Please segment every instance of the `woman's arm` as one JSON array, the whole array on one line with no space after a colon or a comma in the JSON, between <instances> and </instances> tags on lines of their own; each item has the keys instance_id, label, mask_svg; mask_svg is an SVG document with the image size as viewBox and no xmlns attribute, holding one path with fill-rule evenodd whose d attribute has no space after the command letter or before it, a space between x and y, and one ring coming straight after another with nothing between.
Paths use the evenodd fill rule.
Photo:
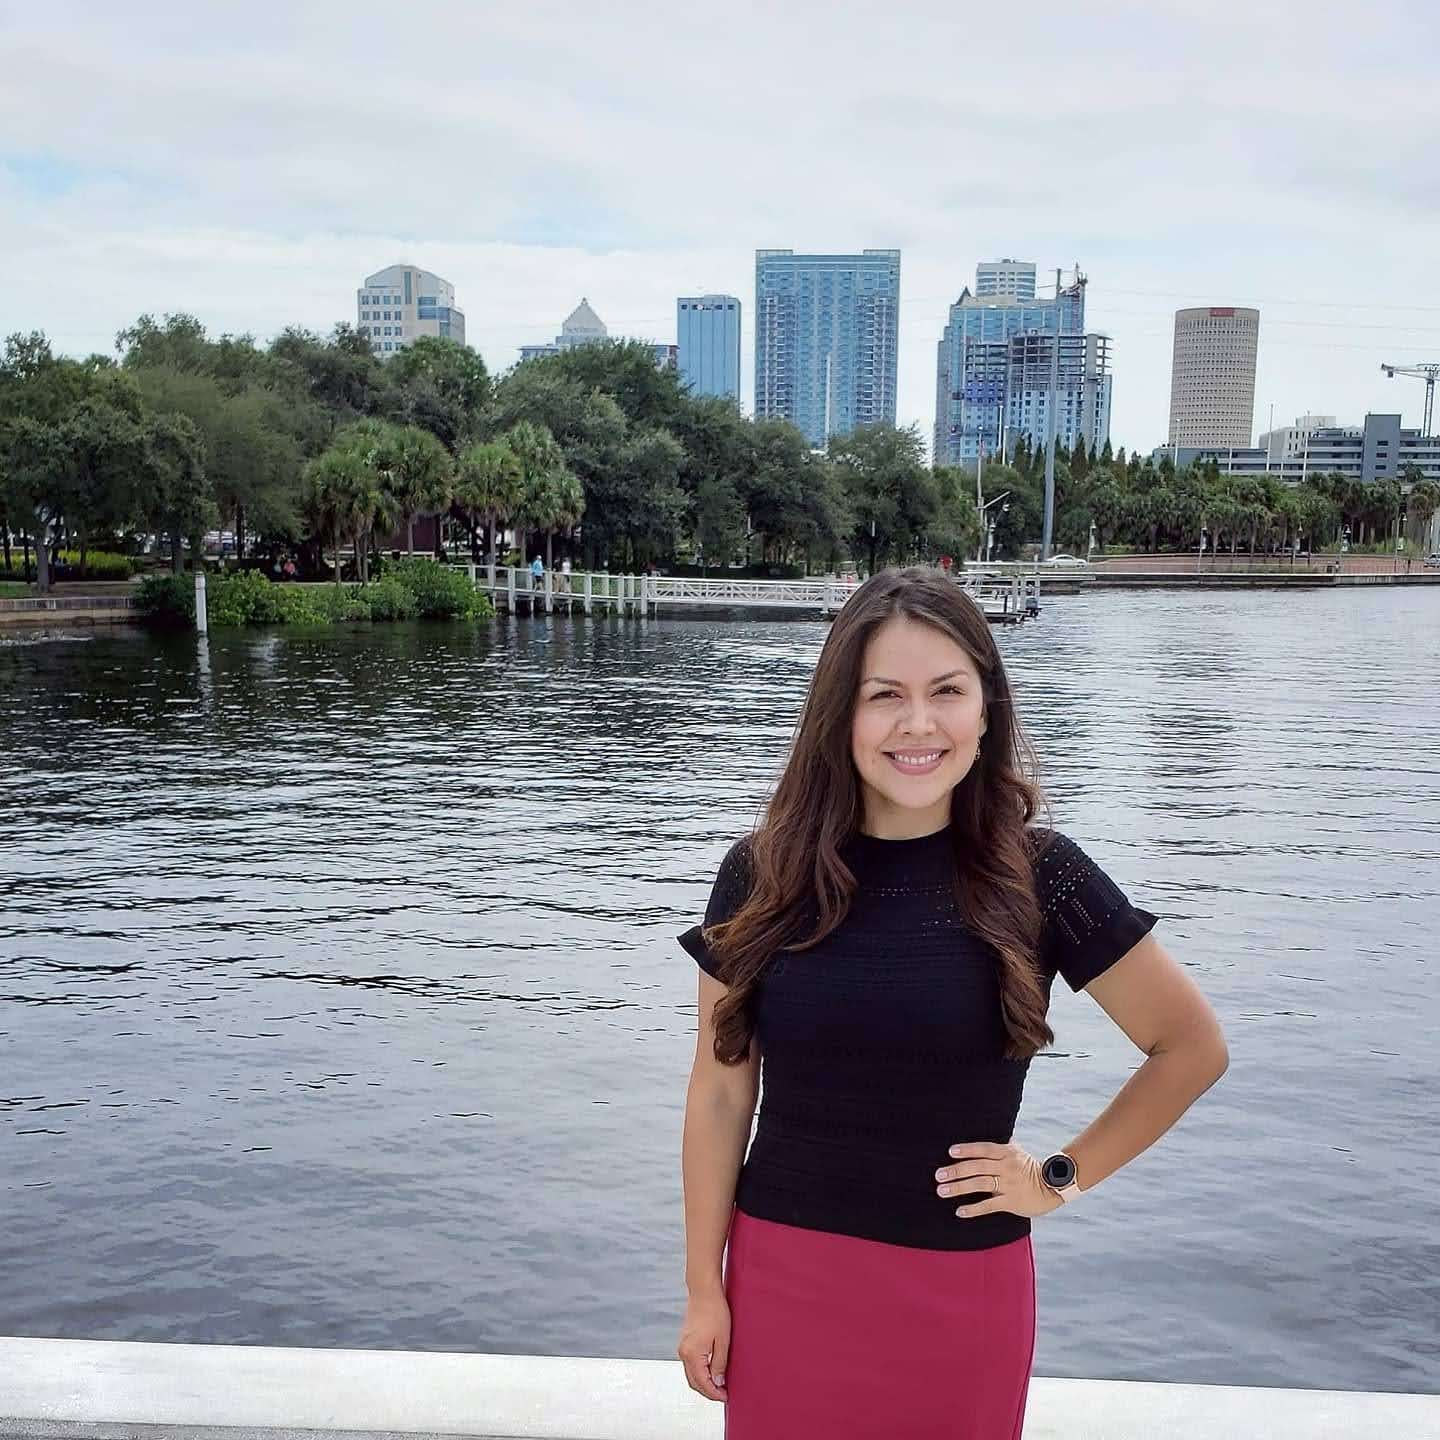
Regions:
<instances>
[{"instance_id":1,"label":"woman's arm","mask_svg":"<svg viewBox=\"0 0 1440 1440\"><path fill-rule=\"evenodd\" d=\"M1083 987L1147 1057L1102 1113L1065 1150L1075 1161L1082 1190L1089 1190L1139 1155L1169 1130L1201 1095L1219 1080L1228 1067L1228 1050L1215 1013L1192 979L1151 934L1145 937L1114 965Z\"/></svg>"},{"instance_id":2,"label":"woman's arm","mask_svg":"<svg viewBox=\"0 0 1440 1440\"><path fill-rule=\"evenodd\" d=\"M727 987L700 971L696 1052L687 1092L682 1150L686 1245L686 1282L689 1292L721 1288L723 1248L728 1231L736 1182L749 1138L759 1086L759 1054L753 1038L747 1060L732 1067L721 1064L714 1056L713 1011Z\"/></svg>"}]
</instances>

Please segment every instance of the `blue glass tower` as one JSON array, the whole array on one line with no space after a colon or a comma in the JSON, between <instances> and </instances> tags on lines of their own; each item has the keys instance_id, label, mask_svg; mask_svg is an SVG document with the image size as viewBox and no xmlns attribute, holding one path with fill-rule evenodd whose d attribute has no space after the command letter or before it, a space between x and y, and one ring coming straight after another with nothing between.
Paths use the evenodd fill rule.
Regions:
<instances>
[{"instance_id":1,"label":"blue glass tower","mask_svg":"<svg viewBox=\"0 0 1440 1440\"><path fill-rule=\"evenodd\" d=\"M723 396L740 402L740 345L741 303L735 296L713 295L683 296L677 299L678 368L682 382L697 396Z\"/></svg>"},{"instance_id":2,"label":"blue glass tower","mask_svg":"<svg viewBox=\"0 0 1440 1440\"><path fill-rule=\"evenodd\" d=\"M900 251L886 249L847 255L797 255L789 250L757 250L756 259L755 418L785 418L797 426L814 448L823 448L830 435L846 435L859 426L895 422Z\"/></svg>"},{"instance_id":3,"label":"blue glass tower","mask_svg":"<svg viewBox=\"0 0 1440 1440\"><path fill-rule=\"evenodd\" d=\"M1059 443L1071 448L1080 434L1099 448L1108 437L1110 385L1108 338L1085 335L1085 282L1083 277L1053 298L1025 299L1012 295L973 296L967 288L952 307L938 350L934 459L936 464L973 464L983 444L986 456L997 456L1024 433L1034 445L1048 440L1048 391L1057 325L1061 337L1056 422Z\"/></svg>"}]
</instances>

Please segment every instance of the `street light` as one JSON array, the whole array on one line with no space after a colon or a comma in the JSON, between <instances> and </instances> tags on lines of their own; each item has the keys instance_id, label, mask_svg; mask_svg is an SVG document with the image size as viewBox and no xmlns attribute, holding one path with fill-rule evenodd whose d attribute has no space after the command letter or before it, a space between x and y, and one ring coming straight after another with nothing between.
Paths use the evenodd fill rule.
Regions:
<instances>
[{"instance_id":1,"label":"street light","mask_svg":"<svg viewBox=\"0 0 1440 1440\"><path fill-rule=\"evenodd\" d=\"M991 500L980 505L979 510L981 525L981 542L985 544L984 562L989 563L989 542L993 542L994 519L986 520L986 513L990 507L1007 499L1011 492L1007 490ZM982 561L981 545L977 542L977 562ZM1006 513L1010 507L1007 501L1003 506L1001 513Z\"/></svg>"},{"instance_id":2,"label":"street light","mask_svg":"<svg viewBox=\"0 0 1440 1440\"><path fill-rule=\"evenodd\" d=\"M1200 568L1208 537L1208 527L1202 526L1200 532L1199 546L1197 556L1197 570Z\"/></svg>"},{"instance_id":3,"label":"street light","mask_svg":"<svg viewBox=\"0 0 1440 1440\"><path fill-rule=\"evenodd\" d=\"M986 535L985 564L989 563L993 546L996 522L995 516L988 520ZM1001 507L1001 514L1007 513L1010 507L1007 500Z\"/></svg>"},{"instance_id":4,"label":"street light","mask_svg":"<svg viewBox=\"0 0 1440 1440\"><path fill-rule=\"evenodd\" d=\"M1087 548L1087 560L1090 558L1097 547L1097 535L1096 524L1092 518L1089 527L1089 532Z\"/></svg>"}]
</instances>

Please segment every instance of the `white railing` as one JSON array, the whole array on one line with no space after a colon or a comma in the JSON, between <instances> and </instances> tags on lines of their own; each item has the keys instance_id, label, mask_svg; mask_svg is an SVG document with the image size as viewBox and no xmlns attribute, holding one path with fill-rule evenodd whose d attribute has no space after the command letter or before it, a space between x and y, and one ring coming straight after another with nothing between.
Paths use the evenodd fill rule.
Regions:
<instances>
[{"instance_id":1,"label":"white railing","mask_svg":"<svg viewBox=\"0 0 1440 1440\"><path fill-rule=\"evenodd\" d=\"M801 610L835 614L862 583L858 578L827 576L774 580L727 577L669 577L603 572L570 572L547 570L537 579L528 568L469 564L465 567L473 583L512 613L523 605L532 612L580 608L589 615L598 608L643 615L656 613L659 608L749 608ZM996 621L1016 621L1038 612L1039 577L1031 573L976 575L968 573L954 577L989 618Z\"/></svg>"}]
</instances>

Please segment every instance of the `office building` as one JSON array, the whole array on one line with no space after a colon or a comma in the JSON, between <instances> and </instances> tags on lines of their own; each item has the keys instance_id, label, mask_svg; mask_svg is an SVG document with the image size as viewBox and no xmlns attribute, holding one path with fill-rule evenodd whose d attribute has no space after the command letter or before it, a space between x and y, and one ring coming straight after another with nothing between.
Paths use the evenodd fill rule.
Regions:
<instances>
[{"instance_id":1,"label":"office building","mask_svg":"<svg viewBox=\"0 0 1440 1440\"><path fill-rule=\"evenodd\" d=\"M611 338L607 327L584 297L563 323L560 332L552 342L519 347L522 361L558 354L594 343L606 342ZM678 347L673 344L648 342L643 342L650 348L657 368L674 370L678 363Z\"/></svg>"},{"instance_id":2,"label":"office building","mask_svg":"<svg viewBox=\"0 0 1440 1440\"><path fill-rule=\"evenodd\" d=\"M608 328L590 305L587 298L583 298L562 324L561 332L549 343L521 347L521 360L559 353L609 338Z\"/></svg>"},{"instance_id":3,"label":"office building","mask_svg":"<svg viewBox=\"0 0 1440 1440\"><path fill-rule=\"evenodd\" d=\"M1294 425L1279 427L1260 436L1257 443L1260 448L1266 450L1271 460L1296 458L1301 456L1311 436L1322 430L1332 430L1336 428L1336 417L1328 415L1307 415L1297 417Z\"/></svg>"},{"instance_id":4,"label":"office building","mask_svg":"<svg viewBox=\"0 0 1440 1440\"><path fill-rule=\"evenodd\" d=\"M1054 364L1056 332L1060 337L1057 418L1057 443L1069 449L1082 434L1089 445L1102 449L1109 433L1111 382L1109 337L1085 332L1086 278L1077 272L1075 282L1052 297L1021 299L1007 294L977 295L966 289L952 307L937 352L936 420L933 453L936 464L973 465L982 451L987 458L1008 455L1022 434L1035 449L1048 444L1050 366ZM1014 267L1018 261L990 262Z\"/></svg>"},{"instance_id":5,"label":"office building","mask_svg":"<svg viewBox=\"0 0 1440 1440\"><path fill-rule=\"evenodd\" d=\"M1169 444L1185 447L1245 448L1251 446L1259 317L1257 309L1228 306L1185 308L1175 313L1169 434Z\"/></svg>"},{"instance_id":6,"label":"office building","mask_svg":"<svg viewBox=\"0 0 1440 1440\"><path fill-rule=\"evenodd\" d=\"M896 403L900 251L871 249L859 254L796 254L788 249L756 251L755 418L783 418L798 426L813 448L822 449L831 435L844 436L860 426L895 423Z\"/></svg>"},{"instance_id":7,"label":"office building","mask_svg":"<svg viewBox=\"0 0 1440 1440\"><path fill-rule=\"evenodd\" d=\"M357 293L357 329L382 356L404 348L421 336L449 338L465 344L465 313L455 305L453 285L437 275L414 266L398 263L368 277Z\"/></svg>"},{"instance_id":8,"label":"office building","mask_svg":"<svg viewBox=\"0 0 1440 1440\"><path fill-rule=\"evenodd\" d=\"M1407 465L1416 465L1424 478L1440 484L1440 437L1423 437L1419 430L1402 428L1400 414L1369 414L1360 426L1324 426L1304 431L1295 452L1273 455L1267 444L1241 447L1159 446L1151 454L1156 463L1167 457L1179 468L1213 459L1221 474L1250 475L1269 474L1287 482L1300 483L1313 475L1337 473L1349 479L1366 483L1400 479Z\"/></svg>"},{"instance_id":9,"label":"office building","mask_svg":"<svg viewBox=\"0 0 1440 1440\"><path fill-rule=\"evenodd\" d=\"M1034 300L1036 291L1036 267L1034 263L1006 258L977 264L975 294L977 298L1006 297L1020 301Z\"/></svg>"},{"instance_id":10,"label":"office building","mask_svg":"<svg viewBox=\"0 0 1440 1440\"><path fill-rule=\"evenodd\" d=\"M1044 449L1050 434L1049 402L1056 344L1059 348L1055 429L1057 448L1070 452L1083 439L1086 449L1101 450L1109 437L1112 381L1109 365L1110 338L1100 334L1048 334L1042 331L1026 331L1012 337L1008 343L1005 395L1007 450L1021 434L1034 449Z\"/></svg>"},{"instance_id":11,"label":"office building","mask_svg":"<svg viewBox=\"0 0 1440 1440\"><path fill-rule=\"evenodd\" d=\"M696 396L723 396L739 402L740 390L741 304L738 298L726 295L705 295L677 298L678 366L682 380Z\"/></svg>"}]
</instances>

